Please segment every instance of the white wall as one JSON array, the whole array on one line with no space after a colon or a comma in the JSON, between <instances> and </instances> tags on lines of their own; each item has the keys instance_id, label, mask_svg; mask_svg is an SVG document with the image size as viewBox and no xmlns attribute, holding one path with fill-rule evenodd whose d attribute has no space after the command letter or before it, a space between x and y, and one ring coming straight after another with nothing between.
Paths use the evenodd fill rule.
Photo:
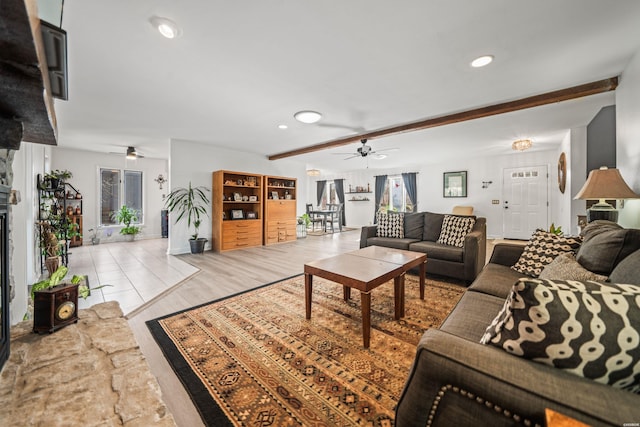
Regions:
<instances>
[{"instance_id":1,"label":"white wall","mask_svg":"<svg viewBox=\"0 0 640 427\"><path fill-rule=\"evenodd\" d=\"M569 188L571 200L571 226L568 230L563 227L564 232L570 231L570 234L578 234L578 215L586 215L586 204L585 200L574 200L575 195L582 189L587 177L587 162L586 158L587 148L587 128L585 126L571 130L571 152L570 161L567 171L567 188Z\"/></svg>"},{"instance_id":2,"label":"white wall","mask_svg":"<svg viewBox=\"0 0 640 427\"><path fill-rule=\"evenodd\" d=\"M636 193L640 194L640 51L638 51L623 72L616 93L616 123L617 143L616 162L622 176L627 183ZM626 227L640 228L640 200L628 200L619 214L619 224Z\"/></svg>"},{"instance_id":3,"label":"white wall","mask_svg":"<svg viewBox=\"0 0 640 427\"><path fill-rule=\"evenodd\" d=\"M285 159L275 161L271 161L262 156L195 142L179 140L171 140L170 145L170 153L169 172L171 188L187 187L191 181L192 186L204 186L210 190L212 185L212 173L217 170L226 170L297 178L299 187L298 194L307 194L305 165L299 161ZM185 221L175 224L170 218L169 235L169 254L175 254L186 253L190 251L188 239L194 230L188 230ZM199 230L200 236L209 239L204 249L211 249L212 224L210 218L211 206L207 210L209 217L203 220ZM305 211L304 198L298 197L297 209L299 215Z\"/></svg>"},{"instance_id":4,"label":"white wall","mask_svg":"<svg viewBox=\"0 0 640 427\"><path fill-rule=\"evenodd\" d=\"M43 172L48 166L51 147L23 142L20 150L16 151L13 164L14 177L12 189L19 191L21 196L21 201L16 205L11 205L11 230L13 241L13 253L11 259L11 272L14 278L15 292L15 297L11 303L10 312L12 325L20 322L27 311L28 301L28 285L34 283L39 280L40 272L40 264L39 249L36 242L36 228L38 197L35 187L36 175Z\"/></svg>"},{"instance_id":5,"label":"white wall","mask_svg":"<svg viewBox=\"0 0 640 427\"><path fill-rule=\"evenodd\" d=\"M157 238L161 236L161 211L164 205L163 195L167 193L169 186L165 182L162 191L154 180L160 173L166 178L168 174L167 160L144 158L133 160L127 160L123 154L110 154L57 147L52 150L51 169L70 170L74 176L68 181L83 195L83 244L91 244L89 230L99 224L99 207L100 191L99 168L107 168L135 170L143 172L143 200L144 222L142 230L137 238ZM122 238L119 234L120 227L108 227L113 231L110 237L106 231L102 233L101 238L103 242L120 240Z\"/></svg>"},{"instance_id":6,"label":"white wall","mask_svg":"<svg viewBox=\"0 0 640 427\"><path fill-rule=\"evenodd\" d=\"M489 238L498 238L503 236L502 173L504 168L546 165L551 172L556 170L558 155L556 151L527 151L497 157L477 158L462 158L438 164L425 164L418 170L395 170L371 169L325 175L309 179L307 201L316 205L316 181L345 178L345 191L348 191L349 184L366 186L368 182L373 192L376 175L395 175L405 172L418 172L417 180L418 192L418 210L444 213L451 212L454 205L469 205L474 207L474 214L487 218L487 233ZM371 193L369 202L346 202L346 226L360 226L372 223L374 212L374 194ZM443 173L451 171L468 171L467 198L443 198ZM560 194L557 184L557 173L555 172L549 176L550 206L558 204ZM541 224L541 227L548 227L551 222L563 223L551 216L548 224ZM482 181L492 181L488 188L482 189ZM499 201L498 205L491 204L494 199ZM570 196L566 190L566 198Z\"/></svg>"}]
</instances>

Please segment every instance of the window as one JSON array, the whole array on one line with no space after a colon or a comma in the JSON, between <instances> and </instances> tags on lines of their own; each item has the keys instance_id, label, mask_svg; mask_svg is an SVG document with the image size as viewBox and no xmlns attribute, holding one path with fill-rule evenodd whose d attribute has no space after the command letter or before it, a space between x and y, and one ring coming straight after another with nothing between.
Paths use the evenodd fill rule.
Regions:
<instances>
[{"instance_id":1,"label":"window","mask_svg":"<svg viewBox=\"0 0 640 427\"><path fill-rule=\"evenodd\" d=\"M100 225L106 226L116 224L111 215L123 205L130 207L138 212L138 220L134 223L139 224L143 222L143 208L142 181L143 175L141 171L124 170L114 169L100 169L100 181L101 185L100 204Z\"/></svg>"},{"instance_id":2,"label":"window","mask_svg":"<svg viewBox=\"0 0 640 427\"><path fill-rule=\"evenodd\" d=\"M332 181L327 181L327 184L325 188L325 191L322 198L320 207L323 209L327 209L327 204L334 204L338 203L335 188L335 183Z\"/></svg>"},{"instance_id":3,"label":"window","mask_svg":"<svg viewBox=\"0 0 640 427\"><path fill-rule=\"evenodd\" d=\"M389 176L387 179L385 189L381 201L381 207L386 209L387 211L406 212L413 212L413 204L407 194L402 176Z\"/></svg>"}]
</instances>

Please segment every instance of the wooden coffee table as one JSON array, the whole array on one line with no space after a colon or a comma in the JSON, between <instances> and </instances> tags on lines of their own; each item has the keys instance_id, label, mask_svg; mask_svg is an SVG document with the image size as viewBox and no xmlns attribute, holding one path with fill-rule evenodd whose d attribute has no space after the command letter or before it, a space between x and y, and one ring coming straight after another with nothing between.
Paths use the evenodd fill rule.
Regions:
<instances>
[{"instance_id":1,"label":"wooden coffee table","mask_svg":"<svg viewBox=\"0 0 640 427\"><path fill-rule=\"evenodd\" d=\"M419 267L420 275L420 297L424 300L425 265L427 257L424 253L374 246L370 246L362 249L308 263L304 265L305 281L305 296L306 318L311 319L313 276L318 276L339 283L343 285L343 297L345 301L349 300L351 288L359 289L361 296L361 305L363 329L363 343L365 348L369 348L371 319L370 320L371 291L377 287L393 279L394 283L394 302L395 308L394 319L398 320L404 316L404 275L411 268Z\"/></svg>"}]
</instances>

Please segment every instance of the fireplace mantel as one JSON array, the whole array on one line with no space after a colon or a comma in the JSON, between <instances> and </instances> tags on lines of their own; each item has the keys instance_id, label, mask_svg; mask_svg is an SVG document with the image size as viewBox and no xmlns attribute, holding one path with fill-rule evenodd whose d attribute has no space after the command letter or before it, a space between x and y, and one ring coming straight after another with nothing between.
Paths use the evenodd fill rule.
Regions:
<instances>
[{"instance_id":1,"label":"fireplace mantel","mask_svg":"<svg viewBox=\"0 0 640 427\"><path fill-rule=\"evenodd\" d=\"M40 23L37 10L36 0L5 0L0 3L0 148L19 149L21 141L53 145L57 145L57 126L46 63L46 57L41 35Z\"/></svg>"}]
</instances>

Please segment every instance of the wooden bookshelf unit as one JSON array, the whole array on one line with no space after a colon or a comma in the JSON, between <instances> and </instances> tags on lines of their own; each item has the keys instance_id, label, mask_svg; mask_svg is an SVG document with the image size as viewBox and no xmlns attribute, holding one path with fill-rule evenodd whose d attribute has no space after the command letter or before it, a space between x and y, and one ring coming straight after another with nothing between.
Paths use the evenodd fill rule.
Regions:
<instances>
[{"instance_id":1,"label":"wooden bookshelf unit","mask_svg":"<svg viewBox=\"0 0 640 427\"><path fill-rule=\"evenodd\" d=\"M213 240L212 244L213 250L218 252L262 245L263 239L263 179L262 175L240 172L222 170L213 172L212 181L212 234Z\"/></svg>"},{"instance_id":2,"label":"wooden bookshelf unit","mask_svg":"<svg viewBox=\"0 0 640 427\"><path fill-rule=\"evenodd\" d=\"M297 221L296 217L297 201L297 181L295 178L272 176L264 176L264 244L267 245L297 240L296 225Z\"/></svg>"}]
</instances>

